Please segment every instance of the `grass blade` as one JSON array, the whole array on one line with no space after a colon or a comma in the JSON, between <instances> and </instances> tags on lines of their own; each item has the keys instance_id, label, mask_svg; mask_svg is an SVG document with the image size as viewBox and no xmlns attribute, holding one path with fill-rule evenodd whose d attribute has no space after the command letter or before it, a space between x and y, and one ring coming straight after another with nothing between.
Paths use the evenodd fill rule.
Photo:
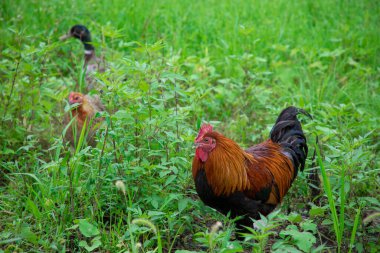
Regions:
<instances>
[{"instance_id":1,"label":"grass blade","mask_svg":"<svg viewBox=\"0 0 380 253\"><path fill-rule=\"evenodd\" d=\"M339 222L336 209L335 206L335 202L333 196L332 190L330 184L330 182L327 175L326 170L323 163L318 145L315 145L315 146L317 153L317 157L318 163L321 169L322 176L324 188L326 192L328 198L329 206L330 209L333 222L334 230L336 237L338 245L338 252L340 252L341 244L341 242Z\"/></svg>"}]
</instances>

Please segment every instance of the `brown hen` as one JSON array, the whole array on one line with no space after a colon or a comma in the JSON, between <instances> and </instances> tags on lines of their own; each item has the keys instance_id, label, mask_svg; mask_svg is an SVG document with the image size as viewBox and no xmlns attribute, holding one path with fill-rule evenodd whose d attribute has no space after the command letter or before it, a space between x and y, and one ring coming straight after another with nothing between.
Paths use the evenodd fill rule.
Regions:
<instances>
[{"instance_id":1,"label":"brown hen","mask_svg":"<svg viewBox=\"0 0 380 253\"><path fill-rule=\"evenodd\" d=\"M96 145L94 138L96 131L104 120L104 118L100 117L95 117L96 113L104 111L105 109L98 96L94 96L84 95L78 92L71 92L69 96L69 103L72 107L74 104L78 104L78 106L74 108L68 113L66 115L64 122L68 127L66 131L65 137L75 148L77 145L84 126L86 126L85 131L86 140L89 145L94 146Z\"/></svg>"}]
</instances>

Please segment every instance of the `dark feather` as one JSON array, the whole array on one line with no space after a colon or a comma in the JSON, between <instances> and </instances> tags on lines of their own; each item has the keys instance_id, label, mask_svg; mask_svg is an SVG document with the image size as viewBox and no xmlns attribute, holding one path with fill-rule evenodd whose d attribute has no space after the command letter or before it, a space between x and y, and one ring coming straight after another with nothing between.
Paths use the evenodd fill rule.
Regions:
<instances>
[{"instance_id":1,"label":"dark feather","mask_svg":"<svg viewBox=\"0 0 380 253\"><path fill-rule=\"evenodd\" d=\"M272 141L280 144L290 156L297 174L299 168L302 172L305 166L305 162L308 152L308 147L306 143L306 138L304 134L300 123L297 117L297 115L301 113L311 118L312 120L312 116L310 114L303 110L292 106L287 108L282 111L277 119L275 124L270 133L270 138Z\"/></svg>"}]
</instances>

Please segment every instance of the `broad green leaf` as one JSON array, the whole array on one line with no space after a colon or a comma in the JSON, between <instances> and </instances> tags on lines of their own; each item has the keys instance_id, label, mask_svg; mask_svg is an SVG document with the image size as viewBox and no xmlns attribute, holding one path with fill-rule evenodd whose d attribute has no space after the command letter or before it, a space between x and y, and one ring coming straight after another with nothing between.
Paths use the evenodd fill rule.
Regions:
<instances>
[{"instance_id":1,"label":"broad green leaf","mask_svg":"<svg viewBox=\"0 0 380 253\"><path fill-rule=\"evenodd\" d=\"M167 179L165 183L165 186L169 185L170 183L174 181L177 177L176 175L170 175Z\"/></svg>"},{"instance_id":2,"label":"broad green leaf","mask_svg":"<svg viewBox=\"0 0 380 253\"><path fill-rule=\"evenodd\" d=\"M315 233L317 232L317 225L311 221L309 220L306 221L301 223L300 226L304 231L309 231Z\"/></svg>"},{"instance_id":3,"label":"broad green leaf","mask_svg":"<svg viewBox=\"0 0 380 253\"><path fill-rule=\"evenodd\" d=\"M281 241L277 241L272 247L272 253L303 253L303 252L299 250L295 247L291 245L287 244L287 242L280 240Z\"/></svg>"},{"instance_id":4,"label":"broad green leaf","mask_svg":"<svg viewBox=\"0 0 380 253\"><path fill-rule=\"evenodd\" d=\"M33 215L36 219L40 219L41 218L41 214L38 208L34 202L28 198L26 202L26 205L28 209Z\"/></svg>"},{"instance_id":5,"label":"broad green leaf","mask_svg":"<svg viewBox=\"0 0 380 253\"><path fill-rule=\"evenodd\" d=\"M325 212L325 208L316 206L314 206L310 209L309 214L311 218L319 216L323 216Z\"/></svg>"},{"instance_id":6,"label":"broad green leaf","mask_svg":"<svg viewBox=\"0 0 380 253\"><path fill-rule=\"evenodd\" d=\"M242 247L239 243L240 242L235 241L233 242L227 242L227 245L219 252L224 253L231 253L240 252L244 252L243 248Z\"/></svg>"},{"instance_id":7,"label":"broad green leaf","mask_svg":"<svg viewBox=\"0 0 380 253\"><path fill-rule=\"evenodd\" d=\"M182 212L185 208L186 210L186 208L188 204L188 199L186 198L182 198L184 199L180 199L178 202L178 208L179 212Z\"/></svg>"},{"instance_id":8,"label":"broad green leaf","mask_svg":"<svg viewBox=\"0 0 380 253\"><path fill-rule=\"evenodd\" d=\"M316 239L314 235L308 232L301 232L295 229L291 228L290 230L282 231L281 230L280 235L285 236L291 236L298 248L304 251L305 252L309 252L312 246L316 241ZM287 229L290 227L289 225Z\"/></svg>"},{"instance_id":9,"label":"broad green leaf","mask_svg":"<svg viewBox=\"0 0 380 253\"><path fill-rule=\"evenodd\" d=\"M82 234L87 237L90 237L98 235L100 233L98 229L93 225L86 220L84 219L80 219L78 225L79 223L79 229Z\"/></svg>"},{"instance_id":10,"label":"broad green leaf","mask_svg":"<svg viewBox=\"0 0 380 253\"><path fill-rule=\"evenodd\" d=\"M100 237L98 237L94 238L91 242L92 242L92 244L90 247L85 240L84 242L83 240L79 242L79 246L82 247L83 247L89 252L90 252L102 245L101 244Z\"/></svg>"},{"instance_id":11,"label":"broad green leaf","mask_svg":"<svg viewBox=\"0 0 380 253\"><path fill-rule=\"evenodd\" d=\"M300 214L294 213L292 213L287 216L287 220L293 223L301 222L302 220L302 216Z\"/></svg>"},{"instance_id":12,"label":"broad green leaf","mask_svg":"<svg viewBox=\"0 0 380 253\"><path fill-rule=\"evenodd\" d=\"M37 239L38 239L37 235L33 232L31 231L30 227L23 227L20 234L21 237L31 243L36 244L37 244Z\"/></svg>"}]
</instances>

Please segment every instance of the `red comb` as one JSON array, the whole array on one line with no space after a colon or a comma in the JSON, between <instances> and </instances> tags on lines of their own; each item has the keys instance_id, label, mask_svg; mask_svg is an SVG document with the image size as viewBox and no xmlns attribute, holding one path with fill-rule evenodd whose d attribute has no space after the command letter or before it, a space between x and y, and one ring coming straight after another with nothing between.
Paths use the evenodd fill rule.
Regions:
<instances>
[{"instance_id":1,"label":"red comb","mask_svg":"<svg viewBox=\"0 0 380 253\"><path fill-rule=\"evenodd\" d=\"M200 140L205 134L213 131L213 129L212 125L208 124L203 124L200 129L198 135L195 140L196 141Z\"/></svg>"}]
</instances>

